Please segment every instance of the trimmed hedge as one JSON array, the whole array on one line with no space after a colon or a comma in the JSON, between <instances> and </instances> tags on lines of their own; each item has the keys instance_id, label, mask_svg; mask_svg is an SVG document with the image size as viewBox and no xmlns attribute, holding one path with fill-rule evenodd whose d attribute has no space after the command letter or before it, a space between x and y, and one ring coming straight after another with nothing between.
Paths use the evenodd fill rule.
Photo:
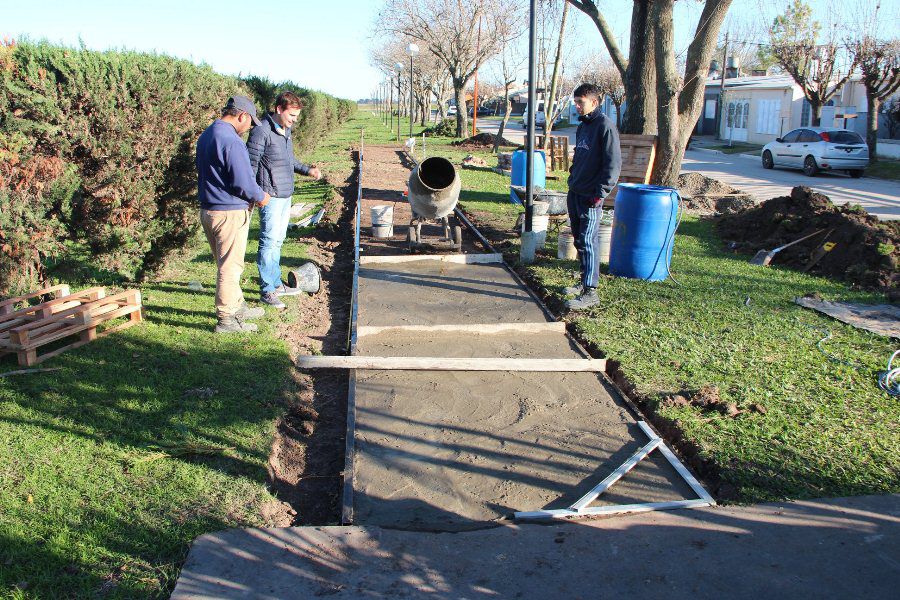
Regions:
<instances>
[{"instance_id":1,"label":"trimmed hedge","mask_svg":"<svg viewBox=\"0 0 900 600\"><path fill-rule=\"evenodd\" d=\"M139 279L160 266L170 252L184 245L197 229L195 151L196 139L215 117L227 98L236 93L251 95L252 85L187 61L154 54L114 51L101 52L30 42L0 45L0 233L0 295L35 287L44 277L45 267L64 256L66 240L83 246L90 253L92 266L128 279ZM310 147L350 113L342 108L344 102L320 93L303 90L310 109L305 111L297 138Z\"/></svg>"}]
</instances>

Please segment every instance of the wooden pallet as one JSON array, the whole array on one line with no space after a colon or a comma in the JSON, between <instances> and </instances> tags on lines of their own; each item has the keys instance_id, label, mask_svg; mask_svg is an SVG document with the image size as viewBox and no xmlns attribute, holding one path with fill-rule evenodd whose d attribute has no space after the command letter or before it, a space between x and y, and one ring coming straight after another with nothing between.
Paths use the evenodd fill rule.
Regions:
<instances>
[{"instance_id":1,"label":"wooden pallet","mask_svg":"<svg viewBox=\"0 0 900 600\"><path fill-rule=\"evenodd\" d=\"M68 310L99 299L105 297L105 289L101 287L90 288L69 295L69 287L64 285L44 289L25 296L10 299L3 302L6 307L12 307L20 302L39 297L58 291L61 295L51 300L32 305L28 305L21 309L0 314L0 355L10 340L10 331L15 328L49 318L55 314Z\"/></svg>"},{"instance_id":2,"label":"wooden pallet","mask_svg":"<svg viewBox=\"0 0 900 600\"><path fill-rule=\"evenodd\" d=\"M569 151L569 139L567 135L559 136L554 136L550 135L548 142L548 147L546 152L550 162L550 171L555 171L558 169L568 171L570 166ZM540 134L537 138L537 147L542 149L544 142L544 136ZM551 178L548 174L547 179Z\"/></svg>"},{"instance_id":3,"label":"wooden pallet","mask_svg":"<svg viewBox=\"0 0 900 600\"><path fill-rule=\"evenodd\" d=\"M655 159L657 142L657 137L653 135L620 134L620 143L622 162L618 183L638 183L645 184L649 183ZM604 208L613 208L618 187L617 185L604 200L603 204Z\"/></svg>"},{"instance_id":4,"label":"wooden pallet","mask_svg":"<svg viewBox=\"0 0 900 600\"><path fill-rule=\"evenodd\" d=\"M15 297L0 301L0 316L15 312L15 306L22 302L26 303L33 299L53 295L56 299L70 294L70 289L67 284L63 284L46 288L21 296Z\"/></svg>"},{"instance_id":5,"label":"wooden pallet","mask_svg":"<svg viewBox=\"0 0 900 600\"><path fill-rule=\"evenodd\" d=\"M44 318L31 320L8 329L8 338L0 338L0 346L9 352L16 352L20 366L30 367L70 349L76 348L111 333L131 326L143 320L140 291L131 290L107 296L102 288L92 288L90 293L97 294L100 289L98 298L56 312ZM37 350L52 343L77 337L65 345L39 355ZM129 319L122 324L99 331L98 327L104 323L125 316ZM57 299L68 300L70 296Z\"/></svg>"}]
</instances>

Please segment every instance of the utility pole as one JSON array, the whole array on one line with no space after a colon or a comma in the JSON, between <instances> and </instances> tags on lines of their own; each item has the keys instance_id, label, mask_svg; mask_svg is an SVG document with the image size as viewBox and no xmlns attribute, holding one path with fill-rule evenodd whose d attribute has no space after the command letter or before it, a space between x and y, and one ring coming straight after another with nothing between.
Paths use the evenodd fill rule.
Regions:
<instances>
[{"instance_id":1,"label":"utility pole","mask_svg":"<svg viewBox=\"0 0 900 600\"><path fill-rule=\"evenodd\" d=\"M475 136L477 132L476 128L477 124L478 98L478 68L475 72L474 85L473 112L472 132L472 136ZM478 31L476 45L476 61L480 48L481 24L481 15L479 15Z\"/></svg>"},{"instance_id":2,"label":"utility pole","mask_svg":"<svg viewBox=\"0 0 900 600\"><path fill-rule=\"evenodd\" d=\"M721 78L719 99L716 124L716 133L715 138L718 140L722 139L721 136L721 127L724 116L725 89L725 79L729 40L729 32L726 30L721 70Z\"/></svg>"}]
</instances>

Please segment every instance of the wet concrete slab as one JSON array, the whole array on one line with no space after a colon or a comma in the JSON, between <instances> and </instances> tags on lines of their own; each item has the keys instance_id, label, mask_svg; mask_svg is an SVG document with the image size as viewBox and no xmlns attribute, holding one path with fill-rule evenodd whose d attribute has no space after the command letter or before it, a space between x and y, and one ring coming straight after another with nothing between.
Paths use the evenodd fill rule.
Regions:
<instances>
[{"instance_id":1,"label":"wet concrete slab","mask_svg":"<svg viewBox=\"0 0 900 600\"><path fill-rule=\"evenodd\" d=\"M352 505L353 523L427 530L463 530L510 517L513 512L570 506L648 441L625 405L615 399L598 375L589 373L358 371L356 376L355 395L356 417ZM577 358L585 355L563 332L478 334L454 332L416 332L389 330L360 338L358 350L361 355L529 358ZM594 505L642 503L695 498L694 494L664 459L653 454L602 496Z\"/></svg>"},{"instance_id":2,"label":"wet concrete slab","mask_svg":"<svg viewBox=\"0 0 900 600\"><path fill-rule=\"evenodd\" d=\"M900 584L900 494L735 507L717 507L639 514L587 522L546 525L505 525L484 530L452 534L415 532L368 527L308 527L231 530L205 535L195 540L172 597L176 600L256 598L401 598L443 600L466 598L581 599L610 598L710 599L805 598L891 598Z\"/></svg>"},{"instance_id":3,"label":"wet concrete slab","mask_svg":"<svg viewBox=\"0 0 900 600\"><path fill-rule=\"evenodd\" d=\"M502 264L461 264L425 259L408 262L364 264L359 269L359 326L459 324L464 323L547 322L548 318L524 287L518 283Z\"/></svg>"}]
</instances>

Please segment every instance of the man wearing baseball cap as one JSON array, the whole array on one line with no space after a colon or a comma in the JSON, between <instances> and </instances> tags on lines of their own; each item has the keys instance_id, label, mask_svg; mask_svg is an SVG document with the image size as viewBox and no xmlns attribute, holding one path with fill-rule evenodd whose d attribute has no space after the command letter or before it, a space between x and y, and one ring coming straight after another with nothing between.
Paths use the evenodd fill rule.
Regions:
<instances>
[{"instance_id":1,"label":"man wearing baseball cap","mask_svg":"<svg viewBox=\"0 0 900 600\"><path fill-rule=\"evenodd\" d=\"M270 196L257 184L251 167L247 148L240 136L248 131L252 124L260 125L255 106L246 96L232 96L221 111L221 118L215 120L200 136L197 143L198 194L200 205L200 219L217 266L216 296L215 300L217 317L216 333L248 332L257 331L257 326L246 321L263 316L263 308L249 308L244 301L239 280L243 271L252 208L255 204L266 206Z\"/></svg>"}]
</instances>

